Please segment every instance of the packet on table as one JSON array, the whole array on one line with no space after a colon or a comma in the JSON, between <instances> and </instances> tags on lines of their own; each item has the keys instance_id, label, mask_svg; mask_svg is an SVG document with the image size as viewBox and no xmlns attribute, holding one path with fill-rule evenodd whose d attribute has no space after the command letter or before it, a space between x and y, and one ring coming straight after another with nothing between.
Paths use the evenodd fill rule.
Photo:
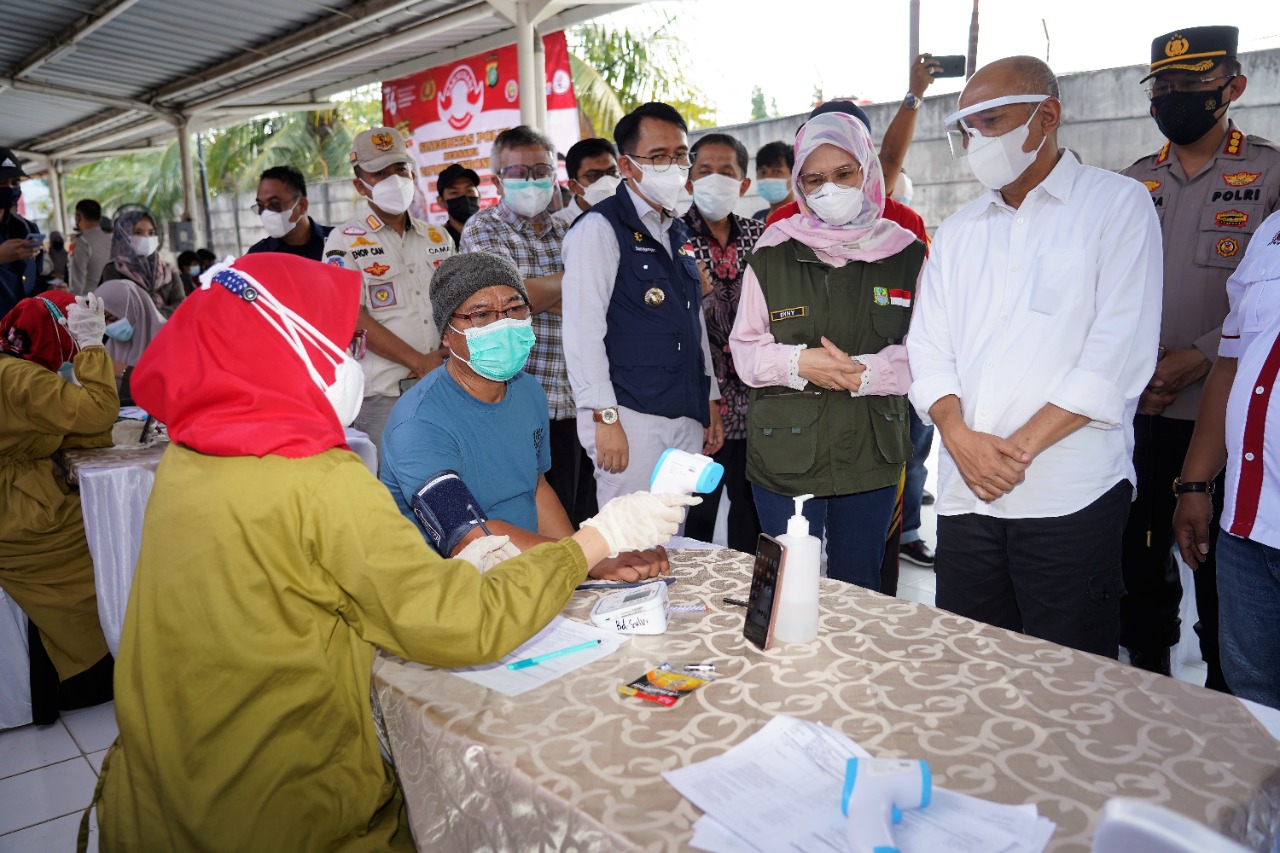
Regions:
<instances>
[{"instance_id":1,"label":"packet on table","mask_svg":"<svg viewBox=\"0 0 1280 853\"><path fill-rule=\"evenodd\" d=\"M618 692L623 695L645 700L669 707L674 705L683 696L707 684L712 683L715 679L704 674L695 674L672 667L669 663L664 663L629 683L618 687Z\"/></svg>"}]
</instances>

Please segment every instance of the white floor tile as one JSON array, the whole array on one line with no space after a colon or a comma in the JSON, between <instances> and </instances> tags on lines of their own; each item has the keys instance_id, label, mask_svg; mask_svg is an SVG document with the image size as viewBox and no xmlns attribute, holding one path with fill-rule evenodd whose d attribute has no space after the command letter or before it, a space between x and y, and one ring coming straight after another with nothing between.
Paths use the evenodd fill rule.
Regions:
<instances>
[{"instance_id":1,"label":"white floor tile","mask_svg":"<svg viewBox=\"0 0 1280 853\"><path fill-rule=\"evenodd\" d=\"M0 780L0 834L35 825L84 809L91 800L98 779L89 764L81 755L70 760Z\"/></svg>"},{"instance_id":2,"label":"white floor tile","mask_svg":"<svg viewBox=\"0 0 1280 853\"><path fill-rule=\"evenodd\" d=\"M904 560L899 560L899 586L909 585L914 586L919 586L921 582L928 578L932 578L933 574L932 570L912 565Z\"/></svg>"},{"instance_id":3,"label":"white floor tile","mask_svg":"<svg viewBox=\"0 0 1280 853\"><path fill-rule=\"evenodd\" d=\"M100 775L103 760L108 750L101 750L101 751L90 753L85 756L94 770L96 774Z\"/></svg>"},{"instance_id":4,"label":"white floor tile","mask_svg":"<svg viewBox=\"0 0 1280 853\"><path fill-rule=\"evenodd\" d=\"M900 584L897 597L904 599L926 604L931 606L934 605L935 595L933 591L913 586L905 586Z\"/></svg>"},{"instance_id":5,"label":"white floor tile","mask_svg":"<svg viewBox=\"0 0 1280 853\"><path fill-rule=\"evenodd\" d=\"M0 778L5 778L79 756L80 750L60 721L48 726L30 725L0 732Z\"/></svg>"},{"instance_id":6,"label":"white floor tile","mask_svg":"<svg viewBox=\"0 0 1280 853\"><path fill-rule=\"evenodd\" d=\"M1203 667L1195 667L1187 664L1183 664L1174 668L1174 676L1177 680L1202 686L1204 686L1207 678L1207 668Z\"/></svg>"},{"instance_id":7,"label":"white floor tile","mask_svg":"<svg viewBox=\"0 0 1280 853\"><path fill-rule=\"evenodd\" d=\"M63 721L83 753L89 753L101 751L109 747L118 735L118 729L114 712L114 703L110 702L95 707L62 714Z\"/></svg>"},{"instance_id":8,"label":"white floor tile","mask_svg":"<svg viewBox=\"0 0 1280 853\"><path fill-rule=\"evenodd\" d=\"M0 853L36 853L40 851L70 851L75 849L81 820L81 812L77 812L59 818L5 835L0 836ZM91 816L87 849L92 853L98 849L98 828L95 814Z\"/></svg>"}]
</instances>

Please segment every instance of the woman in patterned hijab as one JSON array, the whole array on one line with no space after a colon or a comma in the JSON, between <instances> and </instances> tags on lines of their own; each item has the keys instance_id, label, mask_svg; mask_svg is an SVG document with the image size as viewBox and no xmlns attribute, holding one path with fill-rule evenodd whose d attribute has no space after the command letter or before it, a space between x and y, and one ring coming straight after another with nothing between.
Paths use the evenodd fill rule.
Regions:
<instances>
[{"instance_id":1,"label":"woman in patterned hijab","mask_svg":"<svg viewBox=\"0 0 1280 853\"><path fill-rule=\"evenodd\" d=\"M170 316L183 299L185 294L178 271L160 257L159 251L162 245L162 238L155 218L144 205L131 204L120 208L115 214L111 251L111 260L104 269L101 280L128 279L140 286L151 298L164 318Z\"/></svg>"}]
</instances>

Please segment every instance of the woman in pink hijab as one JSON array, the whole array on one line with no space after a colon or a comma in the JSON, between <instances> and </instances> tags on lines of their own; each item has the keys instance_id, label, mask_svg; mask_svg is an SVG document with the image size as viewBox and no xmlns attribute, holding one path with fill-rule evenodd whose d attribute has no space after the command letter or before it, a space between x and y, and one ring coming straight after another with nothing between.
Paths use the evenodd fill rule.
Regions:
<instances>
[{"instance_id":1,"label":"woman in pink hijab","mask_svg":"<svg viewBox=\"0 0 1280 853\"><path fill-rule=\"evenodd\" d=\"M801 212L770 227L757 243L743 280L742 299L729 344L737 371L752 391L748 412L748 471L763 532L776 536L784 533L797 495L813 494L804 511L812 535L827 536L828 576L871 589L879 589L881 564L904 462L911 456L906 392L911 380L903 345L926 249L911 233L883 217L885 194L881 169L869 134L857 118L830 112L810 119L797 134L792 182Z\"/></svg>"}]
</instances>

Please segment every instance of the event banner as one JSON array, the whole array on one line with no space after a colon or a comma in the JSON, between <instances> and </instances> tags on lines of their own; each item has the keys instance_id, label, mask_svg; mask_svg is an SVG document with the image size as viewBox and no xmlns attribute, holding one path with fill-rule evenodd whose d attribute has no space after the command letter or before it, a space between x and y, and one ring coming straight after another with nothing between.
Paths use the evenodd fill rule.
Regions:
<instances>
[{"instance_id":1,"label":"event banner","mask_svg":"<svg viewBox=\"0 0 1280 853\"><path fill-rule=\"evenodd\" d=\"M383 120L405 134L418 166L418 183L426 205L424 220L438 224L447 221L447 212L437 201L436 176L449 164L460 163L481 175L481 206L497 203L496 189L489 177L492 142L499 133L520 123L520 94L518 80L517 53L515 44L383 83ZM545 36L547 132L561 154L580 138L578 115L572 84L567 45L563 31Z\"/></svg>"}]
</instances>

